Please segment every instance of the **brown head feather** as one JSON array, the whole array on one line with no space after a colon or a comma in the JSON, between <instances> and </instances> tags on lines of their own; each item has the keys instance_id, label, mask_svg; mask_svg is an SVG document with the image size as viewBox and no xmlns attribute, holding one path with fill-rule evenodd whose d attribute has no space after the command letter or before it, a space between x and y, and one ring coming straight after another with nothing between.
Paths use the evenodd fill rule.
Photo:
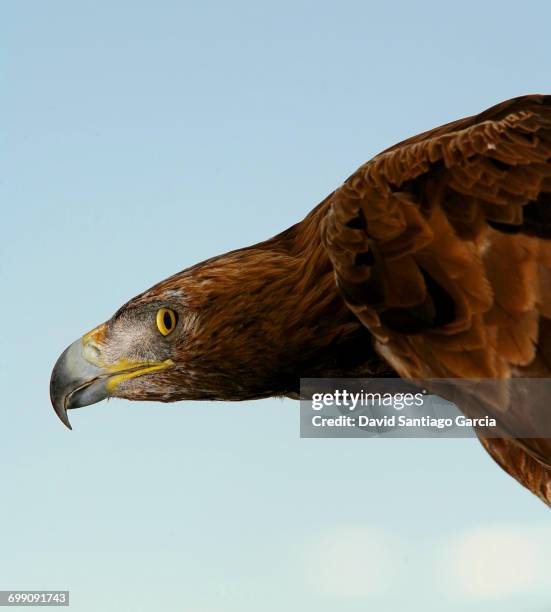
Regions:
<instances>
[{"instance_id":1,"label":"brown head feather","mask_svg":"<svg viewBox=\"0 0 551 612\"><path fill-rule=\"evenodd\" d=\"M371 335L347 307L336 289L333 268L320 239L320 219L325 213L329 201L325 201L301 222L275 237L262 243L210 259L168 278L132 300L124 308L137 308L148 303L165 302L180 303L183 311L185 331L174 352L175 367L161 373L164 379L164 390L155 399L166 401L182 399L240 400L278 395L297 395L301 377L371 375L377 372L393 376L393 370L371 350ZM118 394L124 397L124 386Z\"/></svg>"}]
</instances>

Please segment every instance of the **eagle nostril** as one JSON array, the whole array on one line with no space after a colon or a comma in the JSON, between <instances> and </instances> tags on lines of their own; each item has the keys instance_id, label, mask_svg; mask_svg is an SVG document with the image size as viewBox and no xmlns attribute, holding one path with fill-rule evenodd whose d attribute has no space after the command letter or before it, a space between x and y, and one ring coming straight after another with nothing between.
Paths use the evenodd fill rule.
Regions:
<instances>
[{"instance_id":1,"label":"eagle nostril","mask_svg":"<svg viewBox=\"0 0 551 612\"><path fill-rule=\"evenodd\" d=\"M101 353L98 346L90 342L83 345L82 353L84 358L92 363L96 364L99 362Z\"/></svg>"}]
</instances>

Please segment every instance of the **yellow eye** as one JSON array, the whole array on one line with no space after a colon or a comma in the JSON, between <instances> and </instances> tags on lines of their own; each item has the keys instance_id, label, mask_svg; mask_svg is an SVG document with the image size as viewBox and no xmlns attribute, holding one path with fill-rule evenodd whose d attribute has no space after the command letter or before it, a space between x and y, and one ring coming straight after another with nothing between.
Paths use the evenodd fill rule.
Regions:
<instances>
[{"instance_id":1,"label":"yellow eye","mask_svg":"<svg viewBox=\"0 0 551 612\"><path fill-rule=\"evenodd\" d=\"M156 317L156 323L159 331L163 336L167 336L175 329L177 321L177 314L173 310L166 308L162 308L158 310Z\"/></svg>"}]
</instances>

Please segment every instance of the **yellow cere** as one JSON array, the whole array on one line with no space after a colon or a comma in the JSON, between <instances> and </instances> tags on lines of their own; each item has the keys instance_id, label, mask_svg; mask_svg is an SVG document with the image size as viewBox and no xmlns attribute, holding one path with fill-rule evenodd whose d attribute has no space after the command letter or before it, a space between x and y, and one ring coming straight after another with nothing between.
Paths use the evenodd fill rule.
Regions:
<instances>
[{"instance_id":1,"label":"yellow cere","mask_svg":"<svg viewBox=\"0 0 551 612\"><path fill-rule=\"evenodd\" d=\"M134 361L123 358L114 363L105 363L101 356L101 346L105 340L107 329L107 325L103 323L83 336L82 341L82 345L83 357L89 362L104 370L106 374L111 374L106 383L107 391L112 392L122 381L167 368L174 364L171 358L161 362L147 361ZM163 311L162 321L165 326L163 329L170 329L165 334L160 327L159 329L164 336L174 329L177 321L175 313L168 309L161 309L157 315L157 325L159 326L159 314ZM164 316L164 310L169 314Z\"/></svg>"},{"instance_id":2,"label":"yellow cere","mask_svg":"<svg viewBox=\"0 0 551 612\"><path fill-rule=\"evenodd\" d=\"M177 319L176 318L176 314L173 310L166 308L160 308L157 313L156 318L156 323L159 331L163 336L167 336L173 331L176 326Z\"/></svg>"}]
</instances>

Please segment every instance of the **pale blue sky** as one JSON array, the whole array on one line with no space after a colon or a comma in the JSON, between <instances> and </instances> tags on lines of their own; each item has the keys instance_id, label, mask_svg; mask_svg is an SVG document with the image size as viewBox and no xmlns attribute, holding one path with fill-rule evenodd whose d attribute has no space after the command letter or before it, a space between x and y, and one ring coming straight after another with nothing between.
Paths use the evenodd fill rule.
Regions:
<instances>
[{"instance_id":1,"label":"pale blue sky","mask_svg":"<svg viewBox=\"0 0 551 612\"><path fill-rule=\"evenodd\" d=\"M4 3L0 13L2 220L0 227L2 432L0 451L0 588L70 588L74 610L237 612L296 610L356 612L367 610L545 612L551 605L551 588L537 580L514 582L531 563L550 574L549 558L536 545L523 552L524 538L546 541L550 518L544 506L499 470L474 440L300 440L298 403L272 400L239 404L140 404L113 400L72 414L73 433L63 428L48 403L50 369L62 348L113 313L127 299L168 275L209 256L261 240L294 223L370 156L400 139L522 93L551 91L550 5L545 2L273 2L20 2ZM497 591L489 594L454 585L479 533L501 524L499 542L524 534L505 555Z\"/></svg>"}]
</instances>

